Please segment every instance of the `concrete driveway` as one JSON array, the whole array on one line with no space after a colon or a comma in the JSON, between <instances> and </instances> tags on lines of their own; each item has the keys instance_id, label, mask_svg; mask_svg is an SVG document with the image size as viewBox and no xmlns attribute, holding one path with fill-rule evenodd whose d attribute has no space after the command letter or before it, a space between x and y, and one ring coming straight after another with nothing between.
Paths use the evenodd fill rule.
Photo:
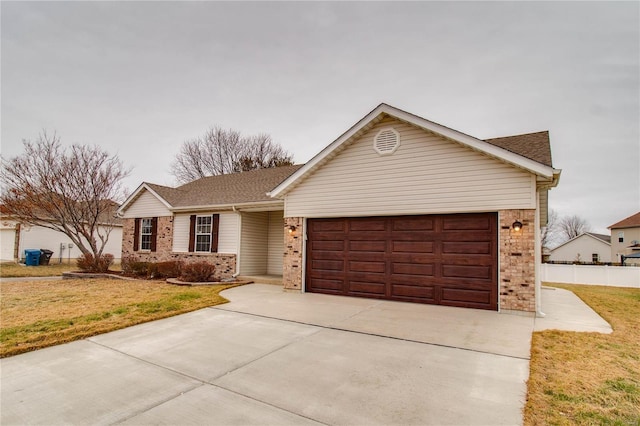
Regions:
<instances>
[{"instance_id":1,"label":"concrete driveway","mask_svg":"<svg viewBox=\"0 0 640 426\"><path fill-rule=\"evenodd\" d=\"M532 318L465 309L310 294L284 293L279 286L248 285L223 292L231 303L133 327L79 341L2 360L1 424L308 424L521 424L528 376L531 331L546 327ZM598 331L606 331L606 325L589 316ZM562 322L562 315L552 317L555 323Z\"/></svg>"}]
</instances>

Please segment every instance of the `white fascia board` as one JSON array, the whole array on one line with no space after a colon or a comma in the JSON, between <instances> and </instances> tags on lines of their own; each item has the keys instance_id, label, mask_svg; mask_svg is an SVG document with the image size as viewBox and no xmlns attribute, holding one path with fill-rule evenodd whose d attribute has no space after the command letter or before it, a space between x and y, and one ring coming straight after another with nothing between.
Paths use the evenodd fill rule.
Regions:
<instances>
[{"instance_id":1,"label":"white fascia board","mask_svg":"<svg viewBox=\"0 0 640 426\"><path fill-rule=\"evenodd\" d=\"M128 207L139 195L144 189L149 192L161 202L166 208L170 210L174 207L169 204L166 200L154 191L148 186L146 182L143 182L125 201L116 212L117 216L122 216Z\"/></svg>"},{"instance_id":2,"label":"white fascia board","mask_svg":"<svg viewBox=\"0 0 640 426\"><path fill-rule=\"evenodd\" d=\"M377 107L324 149L298 170L269 193L270 197L278 197L283 195L292 184L312 170L338 148L361 130L380 114L384 113L401 120L435 133L493 157L551 180L556 181L556 171L558 179L560 171L540 163L460 132L398 109L383 103Z\"/></svg>"},{"instance_id":3,"label":"white fascia board","mask_svg":"<svg viewBox=\"0 0 640 426\"><path fill-rule=\"evenodd\" d=\"M272 208L277 208L279 207L284 208L284 203L280 200L276 200L272 201L254 202L213 205L205 205L183 206L169 209L173 212L178 213L201 211L230 211L263 208L267 209Z\"/></svg>"}]
</instances>

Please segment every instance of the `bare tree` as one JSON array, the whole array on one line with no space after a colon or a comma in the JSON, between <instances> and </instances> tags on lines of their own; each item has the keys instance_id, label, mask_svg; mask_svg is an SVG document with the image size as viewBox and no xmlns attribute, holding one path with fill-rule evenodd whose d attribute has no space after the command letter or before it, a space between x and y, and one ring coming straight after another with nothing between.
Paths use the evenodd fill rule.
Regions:
<instances>
[{"instance_id":1,"label":"bare tree","mask_svg":"<svg viewBox=\"0 0 640 426\"><path fill-rule=\"evenodd\" d=\"M3 187L0 197L4 212L20 219L23 223L40 226L61 232L68 236L84 255L92 255L94 260L94 269L99 269L99 262L115 221L116 202L123 194L121 186L121 180L129 174L117 156L111 156L97 147L75 144L68 148L62 147L58 135L49 136L44 131L35 142L24 140L24 154L8 160L2 158L2 167L0 178Z\"/></svg>"},{"instance_id":2,"label":"bare tree","mask_svg":"<svg viewBox=\"0 0 640 426\"><path fill-rule=\"evenodd\" d=\"M282 147L271 140L270 136L265 134L249 137L244 137L234 130L225 130L219 127L212 127L202 137L185 141L171 166L171 172L179 182L184 183L208 176L226 174L262 168L275 167L292 164L292 155L285 151Z\"/></svg>"},{"instance_id":3,"label":"bare tree","mask_svg":"<svg viewBox=\"0 0 640 426\"><path fill-rule=\"evenodd\" d=\"M273 142L270 136L266 134L259 134L259 135L244 139L241 155L235 162L234 171L247 171L256 169L278 167L288 165L292 165L292 156L279 145Z\"/></svg>"},{"instance_id":4,"label":"bare tree","mask_svg":"<svg viewBox=\"0 0 640 426\"><path fill-rule=\"evenodd\" d=\"M558 239L558 212L552 209L549 212L546 226L542 228L541 233L541 243L542 247L548 249L553 247L556 243Z\"/></svg>"},{"instance_id":5,"label":"bare tree","mask_svg":"<svg viewBox=\"0 0 640 426\"><path fill-rule=\"evenodd\" d=\"M567 241L576 237L585 232L590 231L590 226L587 221L583 218L576 215L566 216L559 220L558 225L558 229L563 241Z\"/></svg>"}]
</instances>

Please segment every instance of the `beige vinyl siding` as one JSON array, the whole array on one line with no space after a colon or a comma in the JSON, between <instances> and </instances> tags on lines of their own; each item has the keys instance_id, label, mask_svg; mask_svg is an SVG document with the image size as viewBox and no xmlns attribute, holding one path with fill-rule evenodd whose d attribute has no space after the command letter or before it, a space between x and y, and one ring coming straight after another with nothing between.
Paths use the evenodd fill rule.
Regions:
<instances>
[{"instance_id":1,"label":"beige vinyl siding","mask_svg":"<svg viewBox=\"0 0 640 426\"><path fill-rule=\"evenodd\" d=\"M283 211L273 211L269 213L268 238L267 274L278 275L282 275L283 271L284 241L284 228Z\"/></svg>"},{"instance_id":2,"label":"beige vinyl siding","mask_svg":"<svg viewBox=\"0 0 640 426\"><path fill-rule=\"evenodd\" d=\"M536 184L534 175L431 133L400 121L387 117L319 169L286 196L285 217L371 216L375 215L493 211L504 209L528 209L536 207ZM373 149L373 138L379 130L386 127L392 127L400 133L401 145L393 155L380 155Z\"/></svg>"},{"instance_id":3,"label":"beige vinyl siding","mask_svg":"<svg viewBox=\"0 0 640 426\"><path fill-rule=\"evenodd\" d=\"M549 205L548 200L548 189L543 189L539 191L540 198L539 196L540 202L540 221L541 227L546 227L548 222Z\"/></svg>"},{"instance_id":4,"label":"beige vinyl siding","mask_svg":"<svg viewBox=\"0 0 640 426\"><path fill-rule=\"evenodd\" d=\"M238 254L238 249L239 225L240 224L239 215L236 213L221 213L220 215L218 245L218 252L228 254Z\"/></svg>"},{"instance_id":5,"label":"beige vinyl siding","mask_svg":"<svg viewBox=\"0 0 640 426\"><path fill-rule=\"evenodd\" d=\"M140 195L130 206L124 213L124 218L139 218L150 217L171 216L172 214L166 206L148 191L144 190Z\"/></svg>"},{"instance_id":6,"label":"beige vinyl siding","mask_svg":"<svg viewBox=\"0 0 640 426\"><path fill-rule=\"evenodd\" d=\"M240 259L240 273L243 275L260 274L265 274L267 270L267 256L268 238L269 212L254 212L252 213L242 213L241 218L241 236Z\"/></svg>"},{"instance_id":7,"label":"beige vinyl siding","mask_svg":"<svg viewBox=\"0 0 640 426\"><path fill-rule=\"evenodd\" d=\"M237 213L220 213L218 244L218 253L233 254L237 254L238 240L238 231L239 221ZM190 218L191 214L177 214L174 219L173 252L188 253ZM214 214L212 213L196 213L200 215Z\"/></svg>"},{"instance_id":8,"label":"beige vinyl siding","mask_svg":"<svg viewBox=\"0 0 640 426\"><path fill-rule=\"evenodd\" d=\"M173 252L185 253L188 252L190 219L190 214L178 214L174 217L173 228Z\"/></svg>"}]
</instances>

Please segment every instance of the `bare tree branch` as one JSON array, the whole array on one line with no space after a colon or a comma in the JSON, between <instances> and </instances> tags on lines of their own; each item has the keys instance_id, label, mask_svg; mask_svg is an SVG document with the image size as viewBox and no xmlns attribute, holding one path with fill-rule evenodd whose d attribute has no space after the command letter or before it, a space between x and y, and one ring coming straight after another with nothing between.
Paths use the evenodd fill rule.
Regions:
<instances>
[{"instance_id":1,"label":"bare tree branch","mask_svg":"<svg viewBox=\"0 0 640 426\"><path fill-rule=\"evenodd\" d=\"M549 249L554 247L556 245L558 238L558 214L556 210L550 209L548 216L547 225L541 229L541 243L542 247Z\"/></svg>"},{"instance_id":2,"label":"bare tree branch","mask_svg":"<svg viewBox=\"0 0 640 426\"><path fill-rule=\"evenodd\" d=\"M559 231L565 242L576 237L585 232L589 232L591 228L585 219L576 215L566 216L561 219L558 224Z\"/></svg>"},{"instance_id":3,"label":"bare tree branch","mask_svg":"<svg viewBox=\"0 0 640 426\"><path fill-rule=\"evenodd\" d=\"M171 172L179 182L184 183L208 176L226 174L262 168L275 167L292 164L293 157L280 146L272 141L270 136L265 134L249 137L244 137L238 132L232 129L226 130L219 127L213 127L199 138L185 141L171 166Z\"/></svg>"},{"instance_id":4,"label":"bare tree branch","mask_svg":"<svg viewBox=\"0 0 640 426\"><path fill-rule=\"evenodd\" d=\"M116 201L120 200L123 194L121 184L122 179L129 174L117 156L111 156L100 148L83 145L73 145L67 149L62 146L57 135L50 136L44 131L35 142L24 140L24 154L8 160L2 158L2 167L0 178L3 187L0 199L4 213L14 216L27 224L40 226L60 232L68 236L83 254L91 254L97 263L103 251L115 222Z\"/></svg>"}]
</instances>

